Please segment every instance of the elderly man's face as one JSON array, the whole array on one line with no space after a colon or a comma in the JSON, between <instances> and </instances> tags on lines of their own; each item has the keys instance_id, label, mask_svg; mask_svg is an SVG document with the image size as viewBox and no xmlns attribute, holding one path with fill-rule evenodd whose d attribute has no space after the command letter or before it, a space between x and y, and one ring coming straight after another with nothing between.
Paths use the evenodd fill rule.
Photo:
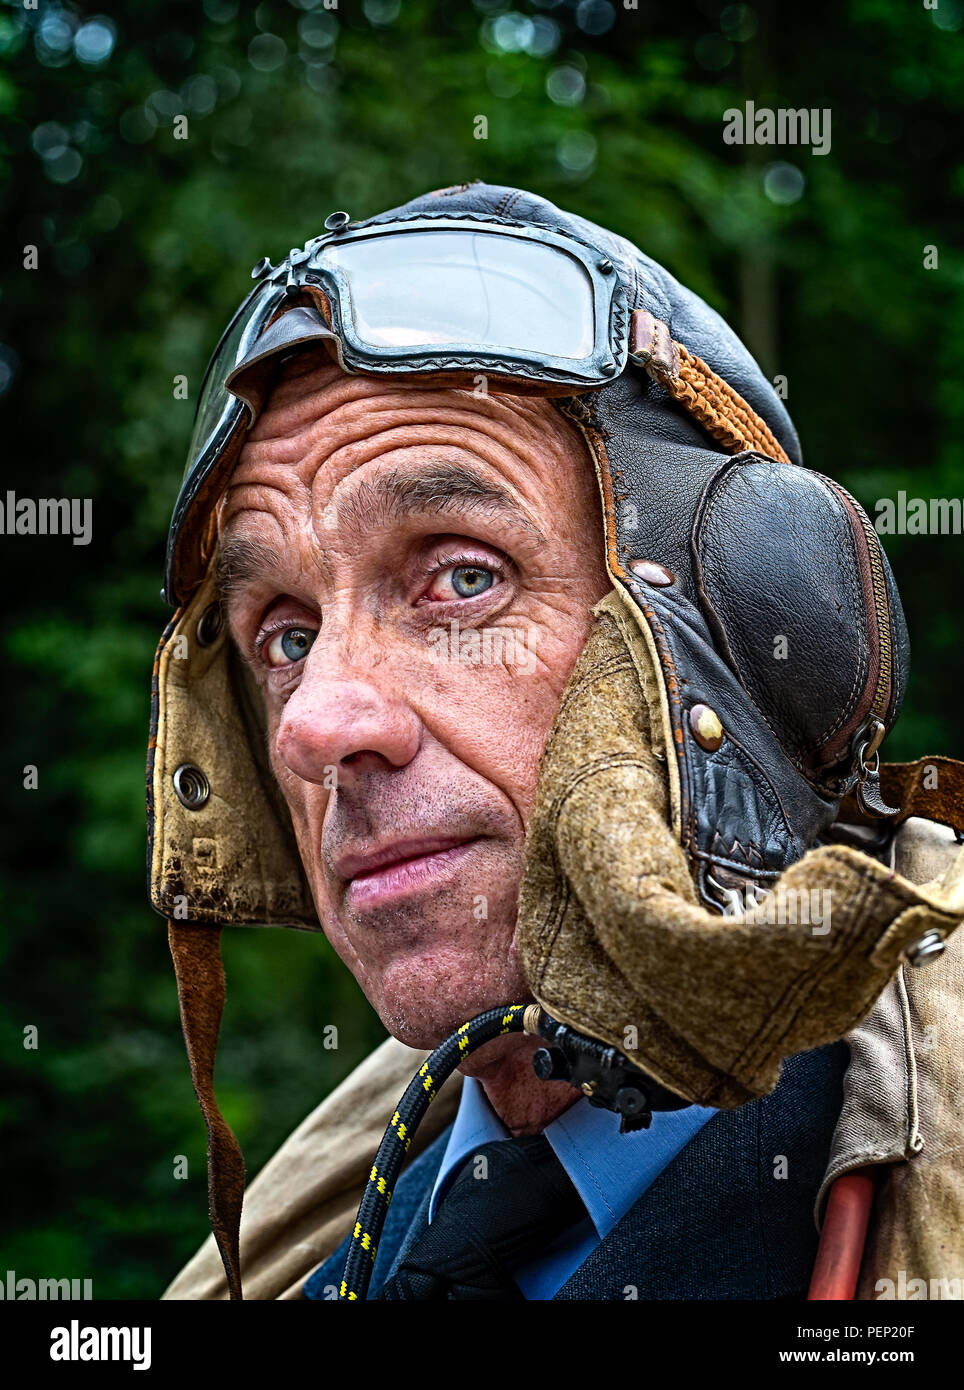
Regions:
<instances>
[{"instance_id":1,"label":"elderly man's face","mask_svg":"<svg viewBox=\"0 0 964 1390\"><path fill-rule=\"evenodd\" d=\"M595 478L582 440L548 401L349 377L335 367L304 357L289 365L244 449L219 512L220 562L231 632L264 696L271 762L288 806L323 930L391 1032L412 1046L432 1046L461 1022L490 1006L530 998L513 944L526 829L540 756L561 695L588 632L590 605L606 593Z\"/></svg>"}]
</instances>

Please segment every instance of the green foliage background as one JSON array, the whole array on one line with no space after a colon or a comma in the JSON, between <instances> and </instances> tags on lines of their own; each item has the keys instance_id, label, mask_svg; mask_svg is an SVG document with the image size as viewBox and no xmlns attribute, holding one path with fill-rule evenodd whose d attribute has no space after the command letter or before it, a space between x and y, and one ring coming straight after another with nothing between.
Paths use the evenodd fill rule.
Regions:
<instances>
[{"instance_id":1,"label":"green foliage background","mask_svg":"<svg viewBox=\"0 0 964 1390\"><path fill-rule=\"evenodd\" d=\"M871 511L879 496L964 496L964 269L955 241L964 189L960 134L964 81L961 0L838 0L834 3L614 5L598 0L342 0L269 0L255 7L228 0L129 0L100 19L90 6L9 0L0 9L0 166L5 214L0 328L5 487L20 495L93 497L94 543L0 536L6 568L3 656L2 1042L0 1274L93 1278L95 1297L154 1297L207 1232L202 1127L186 1072L163 924L145 902L143 775L152 651L167 614L158 597L165 536L204 362L258 258L301 245L336 207L362 217L429 189L476 178L529 187L634 239L741 328L769 375L783 374L808 463L843 480ZM300 1119L384 1032L323 939L294 932L227 933L228 1007L219 1058L219 1095L254 1172ZM887 540L914 642L914 672L905 713L886 755L961 754L960 536ZM832 153L724 146L723 111L750 98L759 105L831 109ZM176 374L188 375L191 402L172 398ZM172 1179L176 1154L188 1155L190 1180ZM173 115L189 116L189 139L174 140ZM327 1023L339 1026L339 1050L321 1045ZM38 765L39 789L23 790L25 765ZM23 270L24 246L38 246L39 269ZM23 1049L23 1028L39 1027L39 1049ZM938 247L939 269L924 270L924 247Z\"/></svg>"}]
</instances>

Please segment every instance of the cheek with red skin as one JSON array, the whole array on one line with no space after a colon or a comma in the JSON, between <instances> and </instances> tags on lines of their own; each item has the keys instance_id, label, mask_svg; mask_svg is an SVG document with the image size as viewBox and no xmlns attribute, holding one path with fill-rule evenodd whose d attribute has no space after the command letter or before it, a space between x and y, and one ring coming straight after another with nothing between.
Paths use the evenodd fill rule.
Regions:
<instances>
[{"instance_id":1,"label":"cheek with red skin","mask_svg":"<svg viewBox=\"0 0 964 1390\"><path fill-rule=\"evenodd\" d=\"M433 738L454 758L501 791L514 803L525 826L535 793L538 763L566 682L582 648L589 626L588 610L555 613L557 631L529 622L524 628L534 670L525 671L508 664L474 665L452 661L433 662L424 649L413 657L410 643L384 630L378 635L379 648L370 652L373 668L388 662L394 691L411 706ZM277 754L277 739L282 711L277 703L269 700L269 740L274 771L286 795L294 819L307 830L319 831L330 794L328 789L294 776Z\"/></svg>"}]
</instances>

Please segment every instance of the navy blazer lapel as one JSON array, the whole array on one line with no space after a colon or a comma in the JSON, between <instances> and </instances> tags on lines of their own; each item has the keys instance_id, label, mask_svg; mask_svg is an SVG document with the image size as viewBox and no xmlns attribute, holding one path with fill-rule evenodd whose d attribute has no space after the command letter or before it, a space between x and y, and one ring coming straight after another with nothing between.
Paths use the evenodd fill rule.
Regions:
<instances>
[{"instance_id":1,"label":"navy blazer lapel","mask_svg":"<svg viewBox=\"0 0 964 1390\"><path fill-rule=\"evenodd\" d=\"M554 1296L560 1300L621 1300L629 1298L674 1300L769 1299L805 1296L818 1240L812 1206L824 1173L833 1132L842 1105L842 1080L850 1052L843 1043L791 1058L785 1065L780 1084L771 1095L734 1110L721 1112L703 1127Z\"/></svg>"}]
</instances>

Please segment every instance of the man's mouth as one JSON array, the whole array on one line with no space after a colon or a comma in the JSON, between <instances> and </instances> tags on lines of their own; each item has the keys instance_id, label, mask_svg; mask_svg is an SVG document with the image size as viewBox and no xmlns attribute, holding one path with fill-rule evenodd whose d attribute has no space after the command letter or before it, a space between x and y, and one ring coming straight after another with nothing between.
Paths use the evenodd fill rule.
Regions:
<instances>
[{"instance_id":1,"label":"man's mouth","mask_svg":"<svg viewBox=\"0 0 964 1390\"><path fill-rule=\"evenodd\" d=\"M364 854L347 855L335 860L334 869L343 880L347 880L346 897L351 908L358 909L384 905L388 901L434 888L455 870L481 836L464 837L452 836L401 840Z\"/></svg>"}]
</instances>

